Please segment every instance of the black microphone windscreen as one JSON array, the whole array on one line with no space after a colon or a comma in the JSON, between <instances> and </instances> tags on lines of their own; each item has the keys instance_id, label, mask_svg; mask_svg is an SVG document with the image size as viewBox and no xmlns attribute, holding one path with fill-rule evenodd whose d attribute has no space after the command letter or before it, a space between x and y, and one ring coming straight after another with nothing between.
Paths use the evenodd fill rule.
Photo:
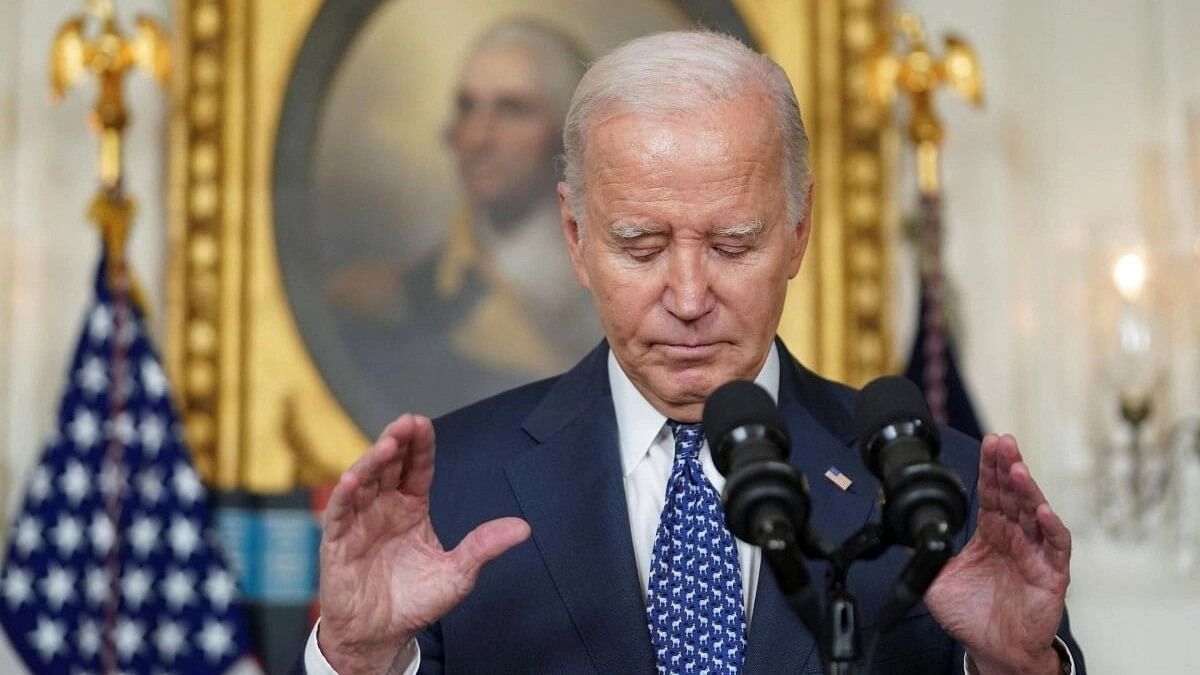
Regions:
<instances>
[{"instance_id":1,"label":"black microphone windscreen","mask_svg":"<svg viewBox=\"0 0 1200 675\"><path fill-rule=\"evenodd\" d=\"M918 420L928 429L936 430L929 407L922 393L915 383L901 376L884 376L870 382L858 394L855 407L855 428L859 439L864 441L884 427L901 421Z\"/></svg>"},{"instance_id":2,"label":"black microphone windscreen","mask_svg":"<svg viewBox=\"0 0 1200 675\"><path fill-rule=\"evenodd\" d=\"M715 451L723 439L735 428L749 424L760 424L771 428L786 437L786 425L772 397L764 388L748 380L733 380L717 388L707 399L703 412L702 427L710 447Z\"/></svg>"}]
</instances>

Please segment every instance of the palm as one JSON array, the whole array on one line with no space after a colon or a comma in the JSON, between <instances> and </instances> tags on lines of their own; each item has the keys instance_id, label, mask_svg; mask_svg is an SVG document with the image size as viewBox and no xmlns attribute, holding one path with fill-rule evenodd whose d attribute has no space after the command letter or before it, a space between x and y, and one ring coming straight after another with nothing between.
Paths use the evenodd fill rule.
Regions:
<instances>
[{"instance_id":1,"label":"palm","mask_svg":"<svg viewBox=\"0 0 1200 675\"><path fill-rule=\"evenodd\" d=\"M331 663L341 655L348 672L358 663L387 666L387 656L427 625L438 620L470 592L481 565L528 537L528 526L518 519L508 518L486 523L469 534L456 550L445 551L430 523L428 493L433 471L433 434L428 419L404 416L392 424L361 460L343 475L330 500L321 552L321 585L322 629L318 639Z\"/></svg>"},{"instance_id":2,"label":"palm","mask_svg":"<svg viewBox=\"0 0 1200 675\"><path fill-rule=\"evenodd\" d=\"M924 598L927 606L941 626L972 653L978 662L1024 664L1045 656L1062 616L1066 588L1069 581L1070 534L1048 504L1024 465L1013 439L990 437L984 441L979 482L979 516L977 529L966 547L948 563Z\"/></svg>"}]
</instances>

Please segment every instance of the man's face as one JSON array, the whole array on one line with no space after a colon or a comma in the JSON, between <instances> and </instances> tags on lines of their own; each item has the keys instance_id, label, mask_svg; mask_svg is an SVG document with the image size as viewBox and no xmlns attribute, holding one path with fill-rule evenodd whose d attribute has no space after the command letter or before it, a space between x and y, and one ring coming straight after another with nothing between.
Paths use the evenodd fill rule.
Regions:
<instances>
[{"instance_id":1,"label":"man's face","mask_svg":"<svg viewBox=\"0 0 1200 675\"><path fill-rule=\"evenodd\" d=\"M553 158L558 148L559 126L544 93L536 61L529 51L518 46L498 45L483 48L473 55L461 74L457 89L456 112L448 136L457 158L460 175L472 202L486 209L519 210L549 188L554 176Z\"/></svg>"},{"instance_id":2,"label":"man's face","mask_svg":"<svg viewBox=\"0 0 1200 675\"><path fill-rule=\"evenodd\" d=\"M745 95L704 112L666 117L621 113L598 122L590 130L585 149L586 219L582 234L577 234L565 183L558 186L564 226L577 276L591 290L612 351L637 388L661 412L680 421L698 421L705 398L718 386L733 378L753 378L763 365L781 316L788 280L797 273L808 240L809 220L807 212L795 223L788 220L782 170L781 139L765 96Z\"/></svg>"}]
</instances>

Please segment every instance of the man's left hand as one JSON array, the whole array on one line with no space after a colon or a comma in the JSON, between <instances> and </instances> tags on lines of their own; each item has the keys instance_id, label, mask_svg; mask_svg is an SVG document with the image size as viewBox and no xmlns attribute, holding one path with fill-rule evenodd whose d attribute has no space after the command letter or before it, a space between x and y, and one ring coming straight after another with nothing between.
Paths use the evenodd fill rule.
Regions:
<instances>
[{"instance_id":1,"label":"man's left hand","mask_svg":"<svg viewBox=\"0 0 1200 675\"><path fill-rule=\"evenodd\" d=\"M1023 461L1014 437L989 435L983 439L978 487L978 525L968 544L945 566L923 599L936 621L965 648L981 673L1058 673L1058 656L1052 645L1063 613L1068 580L1072 536L1060 518L1054 513Z\"/></svg>"}]
</instances>

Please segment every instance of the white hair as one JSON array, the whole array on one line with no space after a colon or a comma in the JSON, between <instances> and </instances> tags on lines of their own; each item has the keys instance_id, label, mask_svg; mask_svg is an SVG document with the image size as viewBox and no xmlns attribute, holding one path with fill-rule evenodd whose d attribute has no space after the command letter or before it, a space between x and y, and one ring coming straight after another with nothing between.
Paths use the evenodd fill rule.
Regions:
<instances>
[{"instance_id":1,"label":"white hair","mask_svg":"<svg viewBox=\"0 0 1200 675\"><path fill-rule=\"evenodd\" d=\"M557 122L561 125L566 115L576 87L587 68L588 57L583 49L573 37L556 27L532 18L517 17L504 20L492 26L476 40L470 53L469 59L490 47L514 46L527 50L534 58L544 94L555 112Z\"/></svg>"},{"instance_id":2,"label":"white hair","mask_svg":"<svg viewBox=\"0 0 1200 675\"><path fill-rule=\"evenodd\" d=\"M585 73L572 97L563 130L564 163L563 168L571 209L581 227L585 216L583 165L587 135L596 117L601 113L628 112L664 115L694 111L750 93L763 93L770 99L783 142L783 172L789 219L793 220L804 211L809 177L807 160L808 142L795 94L784 71L774 62L730 36L707 31L692 30L656 33L629 41L597 60Z\"/></svg>"}]
</instances>

